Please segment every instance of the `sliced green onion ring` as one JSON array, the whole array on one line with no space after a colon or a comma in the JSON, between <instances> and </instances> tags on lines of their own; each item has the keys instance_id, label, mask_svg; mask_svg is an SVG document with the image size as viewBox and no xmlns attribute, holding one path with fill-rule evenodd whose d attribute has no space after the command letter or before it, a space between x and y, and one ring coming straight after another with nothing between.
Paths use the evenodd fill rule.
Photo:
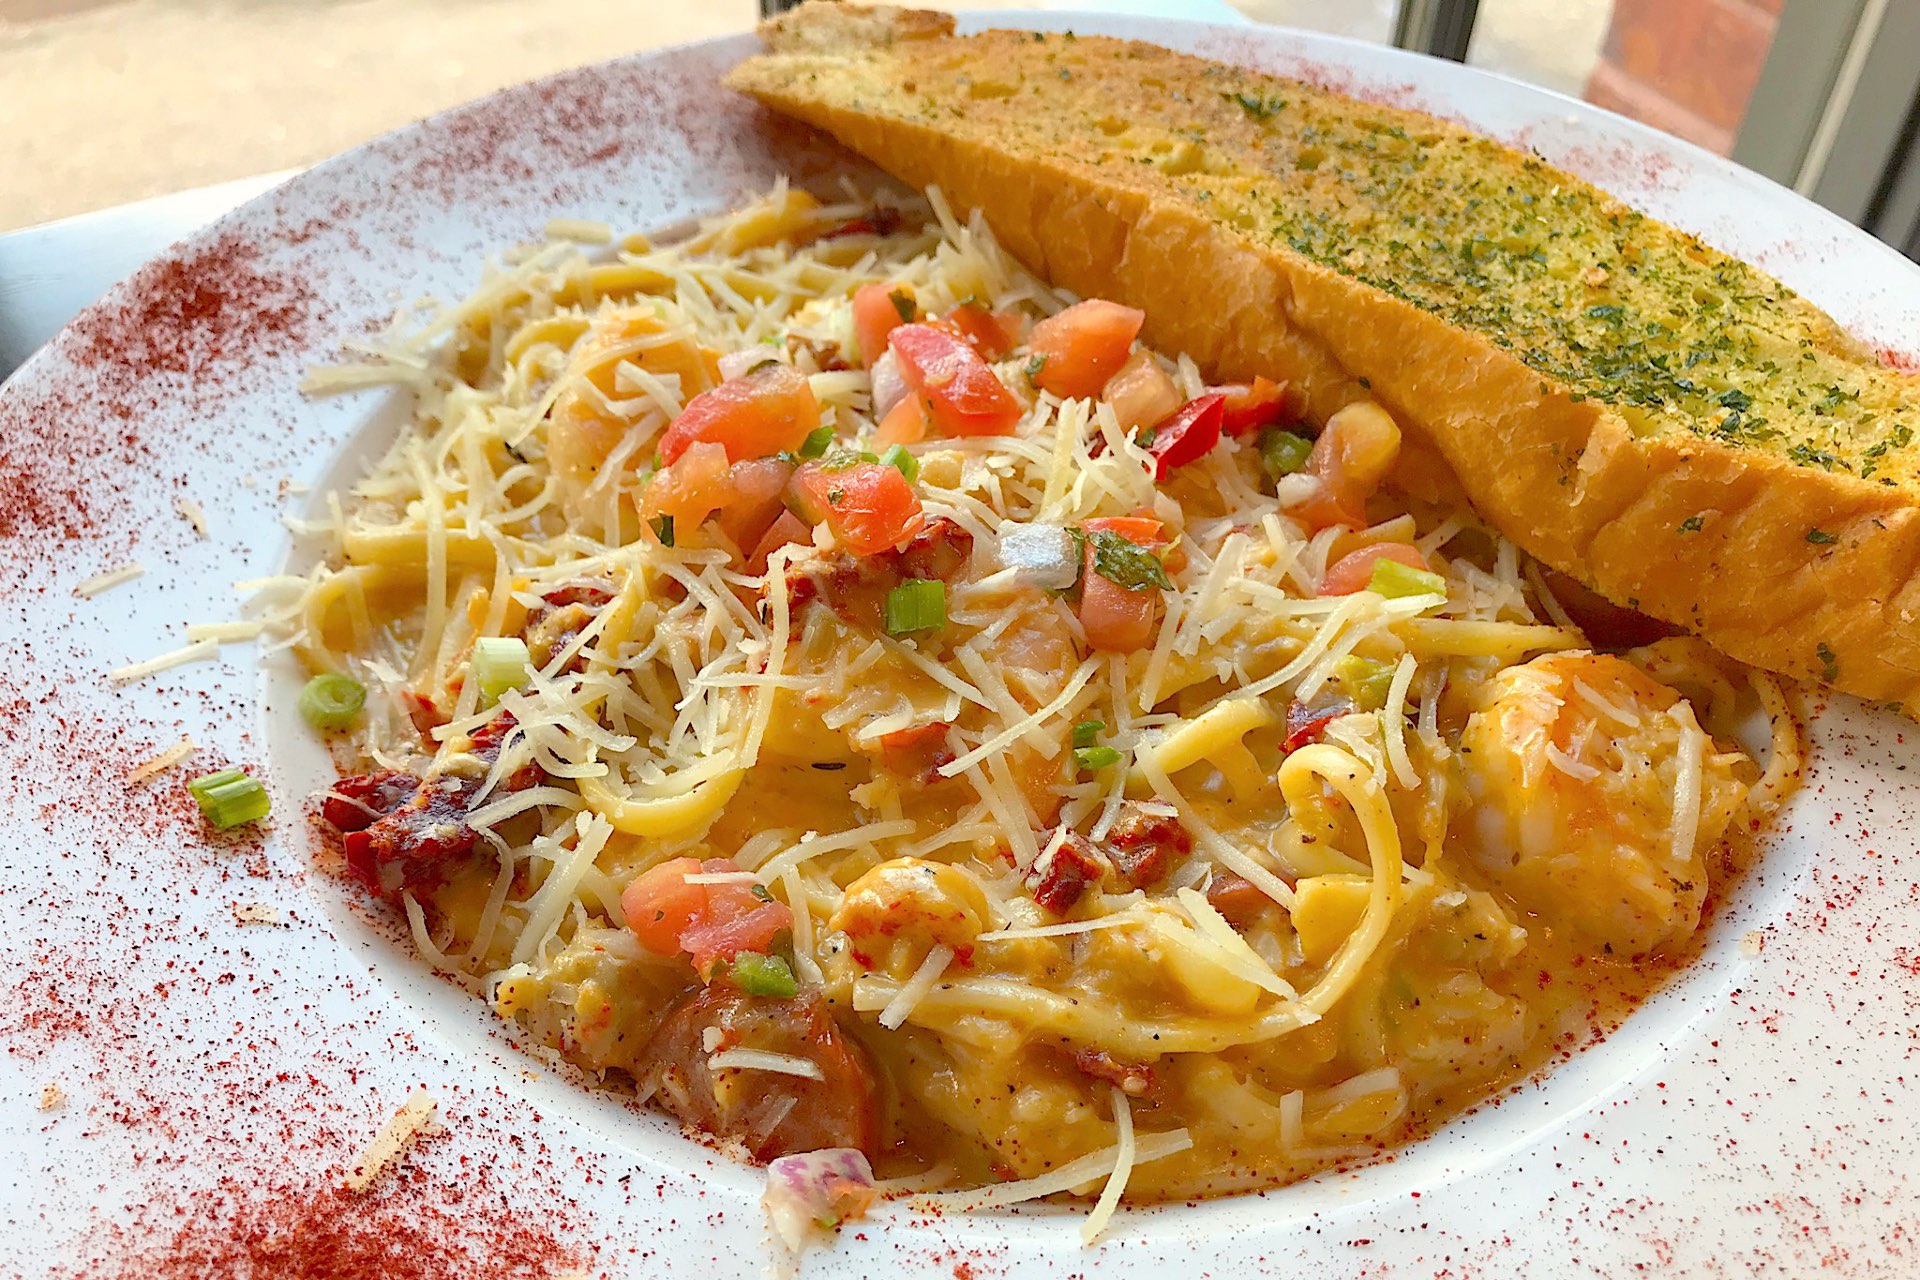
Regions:
<instances>
[{"instance_id":1,"label":"sliced green onion ring","mask_svg":"<svg viewBox=\"0 0 1920 1280\"><path fill-rule=\"evenodd\" d=\"M270 810L270 797L262 784L240 769L229 768L191 780L187 786L207 821L216 828L223 830L265 818Z\"/></svg>"},{"instance_id":2,"label":"sliced green onion ring","mask_svg":"<svg viewBox=\"0 0 1920 1280\"><path fill-rule=\"evenodd\" d=\"M895 637L916 632L938 630L947 625L946 584L940 580L909 580L888 592L885 602L884 617L886 632Z\"/></svg>"},{"instance_id":3,"label":"sliced green onion ring","mask_svg":"<svg viewBox=\"0 0 1920 1280\"><path fill-rule=\"evenodd\" d=\"M498 700L501 695L524 684L531 672L530 654L526 642L518 637L481 637L475 641L471 662L471 673L478 682L483 702L489 706Z\"/></svg>"},{"instance_id":4,"label":"sliced green onion ring","mask_svg":"<svg viewBox=\"0 0 1920 1280\"><path fill-rule=\"evenodd\" d=\"M350 727L360 716L366 702L366 689L359 681L338 672L315 675L303 688L298 698L298 709L309 724L317 730L338 730Z\"/></svg>"}]
</instances>

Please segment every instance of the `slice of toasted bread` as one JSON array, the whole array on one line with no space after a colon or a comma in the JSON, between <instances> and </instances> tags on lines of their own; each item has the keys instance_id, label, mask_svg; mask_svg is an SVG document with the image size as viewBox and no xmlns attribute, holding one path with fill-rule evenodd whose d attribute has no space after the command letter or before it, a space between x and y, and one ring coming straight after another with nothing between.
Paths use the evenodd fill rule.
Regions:
<instances>
[{"instance_id":1,"label":"slice of toasted bread","mask_svg":"<svg viewBox=\"0 0 1920 1280\"><path fill-rule=\"evenodd\" d=\"M814 2L761 27L769 52L735 67L728 84L825 130L911 184L939 186L958 209L980 209L1010 250L1060 286L1145 308L1149 341L1188 353L1214 378L1286 377L1305 388L1316 417L1370 393L1451 467L1477 511L1525 549L1613 599L1690 629L1741 660L1920 710L1920 380L1882 367L1828 318L1773 279L1527 155L1427 116L1129 41L1006 31L956 38L948 19Z\"/></svg>"}]
</instances>

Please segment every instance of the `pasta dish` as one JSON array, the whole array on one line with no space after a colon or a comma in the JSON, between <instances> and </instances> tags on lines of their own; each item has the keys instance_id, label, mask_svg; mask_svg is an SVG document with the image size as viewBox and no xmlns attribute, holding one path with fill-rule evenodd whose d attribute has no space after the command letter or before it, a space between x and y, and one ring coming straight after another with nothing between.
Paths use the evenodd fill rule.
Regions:
<instances>
[{"instance_id":1,"label":"pasta dish","mask_svg":"<svg viewBox=\"0 0 1920 1280\"><path fill-rule=\"evenodd\" d=\"M828 201L786 187L662 243L570 222L506 259L464 301L408 313L357 361L313 372L313 392L403 383L415 404L400 438L310 531L328 547L276 616L317 679L308 689L344 773L318 800L346 868L404 917L421 957L476 988L535 1044L774 1169L775 1204L825 1223L892 1189L958 1208L1062 1194L1095 1197L1089 1239L1118 1204L1275 1186L1410 1140L1615 1022L1687 953L1748 840L1798 775L1799 734L1780 685L1552 576L1463 511L1417 496L1393 414L1362 388L1322 423L1278 382L1210 386L1189 359L1141 345L1142 312L1054 291L930 193L922 199Z\"/></svg>"}]
</instances>

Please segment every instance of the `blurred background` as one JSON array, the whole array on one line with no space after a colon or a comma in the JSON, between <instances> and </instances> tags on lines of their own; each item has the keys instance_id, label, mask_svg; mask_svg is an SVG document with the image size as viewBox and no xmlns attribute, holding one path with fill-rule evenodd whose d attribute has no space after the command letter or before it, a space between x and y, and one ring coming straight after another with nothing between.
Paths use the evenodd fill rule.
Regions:
<instances>
[{"instance_id":1,"label":"blurred background","mask_svg":"<svg viewBox=\"0 0 1920 1280\"><path fill-rule=\"evenodd\" d=\"M756 0L169 0L0 0L0 233L158 194L302 166L409 120L514 82L634 50L744 30L760 15ZM1906 250L1920 248L1920 172L1907 163L1920 67L1920 3L1915 0L1147 0L1078 0L1037 7L1178 11L1295 26L1439 53L1601 104L1735 158L1813 197ZM931 0L939 7L1012 8L1010 2Z\"/></svg>"}]
</instances>

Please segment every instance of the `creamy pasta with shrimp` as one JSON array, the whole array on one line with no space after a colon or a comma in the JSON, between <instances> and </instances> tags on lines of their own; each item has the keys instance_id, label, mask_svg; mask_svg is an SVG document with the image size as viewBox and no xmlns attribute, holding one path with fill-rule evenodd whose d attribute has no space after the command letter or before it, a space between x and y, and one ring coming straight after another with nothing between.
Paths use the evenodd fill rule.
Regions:
<instances>
[{"instance_id":1,"label":"creamy pasta with shrimp","mask_svg":"<svg viewBox=\"0 0 1920 1280\"><path fill-rule=\"evenodd\" d=\"M308 665L366 687L365 712L334 737L344 776L319 798L348 870L404 919L424 959L471 984L538 1046L774 1168L790 1200L907 1187L954 1207L1060 1194L1098 1197L1090 1237L1117 1204L1279 1185L1409 1140L1618 1019L1687 953L1739 849L1795 776L1798 732L1778 686L1544 571L1470 516L1409 498L1399 425L1363 388L1323 423L1277 382L1211 385L1187 358L1142 346L1140 311L1054 292L938 199L827 202L786 187L668 242L573 235L515 251L462 302L409 314L359 362L314 372L313 392L403 383L415 405L401 438L313 530L329 547L278 615Z\"/></svg>"}]
</instances>

